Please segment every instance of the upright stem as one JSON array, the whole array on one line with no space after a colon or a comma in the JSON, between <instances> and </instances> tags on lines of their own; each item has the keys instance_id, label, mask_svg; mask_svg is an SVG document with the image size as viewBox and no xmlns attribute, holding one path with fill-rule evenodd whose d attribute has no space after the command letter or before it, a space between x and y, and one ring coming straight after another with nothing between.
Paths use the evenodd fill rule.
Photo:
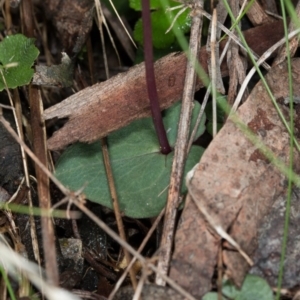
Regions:
<instances>
[{"instance_id":1,"label":"upright stem","mask_svg":"<svg viewBox=\"0 0 300 300\"><path fill-rule=\"evenodd\" d=\"M153 121L160 145L161 153L166 155L172 151L168 141L161 114L156 86L154 70L153 63L152 35L151 24L150 9L150 5L149 0L142 0L142 15L143 25L144 47L144 54L146 75L146 79L148 95L150 102L152 117Z\"/></svg>"}]
</instances>

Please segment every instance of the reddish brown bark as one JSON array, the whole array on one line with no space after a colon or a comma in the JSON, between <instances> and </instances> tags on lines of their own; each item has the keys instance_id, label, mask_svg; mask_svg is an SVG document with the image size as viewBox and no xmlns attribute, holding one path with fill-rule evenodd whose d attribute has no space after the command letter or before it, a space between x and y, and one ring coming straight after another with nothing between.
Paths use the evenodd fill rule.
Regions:
<instances>
[{"instance_id":1,"label":"reddish brown bark","mask_svg":"<svg viewBox=\"0 0 300 300\"><path fill-rule=\"evenodd\" d=\"M93 85L73 95L62 102L46 110L44 114L45 120L56 118L69 118L68 122L51 137L48 141L48 147L52 150L64 148L66 146L77 141L86 142L92 142L107 135L111 132L125 126L134 120L143 117L150 116L150 110L149 101L146 90L145 71L143 63L132 68L127 72L116 76L107 81ZM182 94L185 74L186 57L183 53L173 53L158 60L155 64L155 70L157 86L161 109L164 109L170 106L175 102L180 100ZM264 52L281 38L283 37L283 32L282 23L279 21L274 23L261 26L243 32L250 47L259 55ZM207 55L205 47L201 48L199 60L205 72L207 72ZM225 63L221 68L222 76L228 76L228 69ZM202 82L198 80L196 88L198 90L204 86ZM221 47L225 44L222 42Z\"/></svg>"}]
</instances>

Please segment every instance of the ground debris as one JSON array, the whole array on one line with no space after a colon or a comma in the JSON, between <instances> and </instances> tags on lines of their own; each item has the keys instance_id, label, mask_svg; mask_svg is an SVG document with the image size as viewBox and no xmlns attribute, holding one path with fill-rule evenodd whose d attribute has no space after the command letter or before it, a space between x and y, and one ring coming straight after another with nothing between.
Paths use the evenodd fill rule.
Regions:
<instances>
[{"instance_id":1,"label":"ground debris","mask_svg":"<svg viewBox=\"0 0 300 300\"><path fill-rule=\"evenodd\" d=\"M170 300L168 299L177 300L181 300L183 299L182 295L178 294L178 293L170 288L149 284L147 284L143 286L143 287L141 295L143 300ZM125 287L120 289L114 298L116 300L131 300L134 294L134 290L130 287Z\"/></svg>"},{"instance_id":2,"label":"ground debris","mask_svg":"<svg viewBox=\"0 0 300 300\"><path fill-rule=\"evenodd\" d=\"M252 144L236 123L236 119L232 117L226 123L217 136L208 147L201 160L191 175L188 188L190 196L184 209L176 236L175 245L175 250L170 272L172 279L176 280L180 285L196 297L200 297L210 290L210 283L216 263L217 253L221 240L212 227L223 227L250 257L254 255L257 245L258 231L265 216L269 214L276 199L286 192L285 176L263 155L254 155L259 148ZM289 136L263 85L260 81L252 91L245 104L241 106L237 113L239 121L251 127L257 138L273 152L275 157L280 159L287 165L289 160ZM227 273L237 286L241 286L245 274L249 271L250 267L241 255L226 242L223 249L223 257ZM276 99L287 96L289 92L287 64L284 63L272 69L267 75L266 79ZM299 75L300 59L294 59L292 65L295 94L300 94ZM210 220L204 217L195 204L196 201L210 216ZM299 165L300 158L297 152L294 156L295 166ZM299 168L295 167L295 172L299 174Z\"/></svg>"}]
</instances>

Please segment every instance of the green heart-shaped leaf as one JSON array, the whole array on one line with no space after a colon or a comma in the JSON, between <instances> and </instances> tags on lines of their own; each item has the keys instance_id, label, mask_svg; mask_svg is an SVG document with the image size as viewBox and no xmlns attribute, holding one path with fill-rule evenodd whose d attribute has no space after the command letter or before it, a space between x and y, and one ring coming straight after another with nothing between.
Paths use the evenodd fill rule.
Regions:
<instances>
[{"instance_id":1,"label":"green heart-shaped leaf","mask_svg":"<svg viewBox=\"0 0 300 300\"><path fill-rule=\"evenodd\" d=\"M164 206L166 201L167 190L170 178L171 167L173 158L173 152L166 156L161 154L151 118L146 118L133 122L128 126L113 133L108 137L108 141L110 158L121 210L128 216L136 218L152 217L158 215ZM108 207L112 208L111 198L109 192L102 156L100 141L89 145L87 144L78 143L68 148L63 154L57 164L56 169L56 177L71 189L76 190L86 185L84 192L88 199ZM164 121L168 136L171 144L175 143L177 132L177 124L181 106L180 103L178 103L165 112ZM185 174L198 162L204 150L201 147L193 146L188 157L185 169ZM194 125L197 115L200 109L200 105L195 103L192 121ZM204 125L205 119L204 117L198 130L198 136L204 132L205 128Z\"/></svg>"}]
</instances>

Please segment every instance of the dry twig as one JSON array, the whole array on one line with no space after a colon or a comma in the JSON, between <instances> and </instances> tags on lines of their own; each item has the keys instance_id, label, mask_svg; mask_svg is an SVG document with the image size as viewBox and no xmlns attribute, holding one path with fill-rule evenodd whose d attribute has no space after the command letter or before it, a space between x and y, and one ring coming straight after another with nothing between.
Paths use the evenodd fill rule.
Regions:
<instances>
[{"instance_id":1,"label":"dry twig","mask_svg":"<svg viewBox=\"0 0 300 300\"><path fill-rule=\"evenodd\" d=\"M190 120L193 107L193 103L196 81L196 74L195 70L197 62L197 58L199 55L202 24L202 14L198 11L198 7L203 8L203 1L198 1L194 3L194 7L192 13L192 23L189 46L190 50L186 70L185 82L182 99L182 106L178 129L171 174L164 224L159 256L158 268L164 275L168 273L170 258L171 260L171 253L175 228L175 221L180 200L180 190L185 162L187 155L187 150L190 126ZM165 281L161 276L161 274L157 274L156 283L160 285L165 285Z\"/></svg>"}]
</instances>

